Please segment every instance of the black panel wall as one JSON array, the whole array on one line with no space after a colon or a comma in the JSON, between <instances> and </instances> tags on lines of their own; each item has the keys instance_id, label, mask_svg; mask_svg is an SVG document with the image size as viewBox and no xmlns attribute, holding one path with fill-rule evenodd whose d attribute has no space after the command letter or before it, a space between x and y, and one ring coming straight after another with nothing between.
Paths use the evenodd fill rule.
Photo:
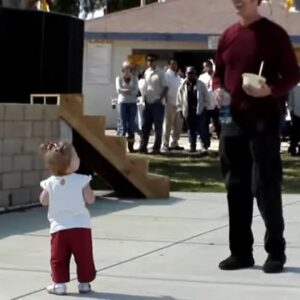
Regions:
<instances>
[{"instance_id":1,"label":"black panel wall","mask_svg":"<svg viewBox=\"0 0 300 300\"><path fill-rule=\"evenodd\" d=\"M83 45L84 31L84 22L79 19L64 15L37 11L16 10L8 9L0 9L0 83L0 102L15 102L24 103L29 102L30 93L82 93L82 88Z\"/></svg>"}]
</instances>

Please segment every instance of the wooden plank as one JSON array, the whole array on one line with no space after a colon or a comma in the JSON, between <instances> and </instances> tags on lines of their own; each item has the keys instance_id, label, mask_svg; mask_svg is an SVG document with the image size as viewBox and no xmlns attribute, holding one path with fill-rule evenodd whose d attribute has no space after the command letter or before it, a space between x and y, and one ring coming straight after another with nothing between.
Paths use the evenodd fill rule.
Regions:
<instances>
[{"instance_id":1,"label":"wooden plank","mask_svg":"<svg viewBox=\"0 0 300 300\"><path fill-rule=\"evenodd\" d=\"M147 174L148 173L149 165L149 159L145 157L135 154L127 154L128 159L130 160L132 169L133 169L136 171L138 171L143 174Z\"/></svg>"},{"instance_id":2,"label":"wooden plank","mask_svg":"<svg viewBox=\"0 0 300 300\"><path fill-rule=\"evenodd\" d=\"M153 187L151 188L152 192L149 194L149 198L169 198L170 185L170 181L169 177L150 173L147 174L147 179L149 182L149 186Z\"/></svg>"},{"instance_id":3,"label":"wooden plank","mask_svg":"<svg viewBox=\"0 0 300 300\"><path fill-rule=\"evenodd\" d=\"M124 159L126 159L126 140L124 137L114 136L105 136L105 142L108 148L121 158Z\"/></svg>"},{"instance_id":4,"label":"wooden plank","mask_svg":"<svg viewBox=\"0 0 300 300\"><path fill-rule=\"evenodd\" d=\"M169 196L170 182L168 177L150 174L147 175L148 167L148 159L143 156L126 155L126 141L124 138L104 135L104 131L105 121L101 118L83 116L83 99L81 95L61 95L59 112L60 116L72 127L109 162L148 198L166 198Z\"/></svg>"}]
</instances>

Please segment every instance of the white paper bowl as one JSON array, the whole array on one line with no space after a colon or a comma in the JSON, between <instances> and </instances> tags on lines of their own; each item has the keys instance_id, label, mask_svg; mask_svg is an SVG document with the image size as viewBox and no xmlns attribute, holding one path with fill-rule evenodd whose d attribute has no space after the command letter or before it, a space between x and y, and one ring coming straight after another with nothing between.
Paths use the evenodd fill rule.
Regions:
<instances>
[{"instance_id":1,"label":"white paper bowl","mask_svg":"<svg viewBox=\"0 0 300 300\"><path fill-rule=\"evenodd\" d=\"M243 81L243 86L245 87L249 87L249 86L257 89L261 87L261 82L266 82L266 78L263 77L256 74L248 73L244 73L243 75L242 73Z\"/></svg>"}]
</instances>

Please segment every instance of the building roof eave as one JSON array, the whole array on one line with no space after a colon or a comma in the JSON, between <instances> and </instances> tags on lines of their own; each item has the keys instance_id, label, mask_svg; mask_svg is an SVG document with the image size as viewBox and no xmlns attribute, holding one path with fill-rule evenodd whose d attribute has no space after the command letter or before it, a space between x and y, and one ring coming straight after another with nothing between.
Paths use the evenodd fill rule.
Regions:
<instances>
[{"instance_id":1,"label":"building roof eave","mask_svg":"<svg viewBox=\"0 0 300 300\"><path fill-rule=\"evenodd\" d=\"M121 32L85 32L85 40L123 40L146 41L179 41L188 42L192 41L201 42L208 42L208 37L213 36L220 36L220 33L210 34L212 33L207 34L193 33L147 33L125 32L127 33ZM296 44L300 44L300 36L296 35L291 35L290 37L292 42Z\"/></svg>"},{"instance_id":2,"label":"building roof eave","mask_svg":"<svg viewBox=\"0 0 300 300\"><path fill-rule=\"evenodd\" d=\"M108 32L85 32L85 40L127 40L150 41L194 41L205 42L208 40L208 36L217 36L220 34L209 34L187 33L140 33Z\"/></svg>"}]
</instances>

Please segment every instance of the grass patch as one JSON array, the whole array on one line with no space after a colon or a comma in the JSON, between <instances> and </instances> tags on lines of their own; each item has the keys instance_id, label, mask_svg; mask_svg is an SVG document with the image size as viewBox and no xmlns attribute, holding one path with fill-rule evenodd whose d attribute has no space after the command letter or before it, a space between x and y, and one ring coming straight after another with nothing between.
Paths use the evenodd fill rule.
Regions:
<instances>
[{"instance_id":1,"label":"grass patch","mask_svg":"<svg viewBox=\"0 0 300 300\"><path fill-rule=\"evenodd\" d=\"M225 191L220 171L219 162L218 158L209 156L205 157L178 157L156 156L152 156L150 159L150 172L159 174L169 176L171 181L171 190L174 191L197 192L223 192Z\"/></svg>"},{"instance_id":2,"label":"grass patch","mask_svg":"<svg viewBox=\"0 0 300 300\"><path fill-rule=\"evenodd\" d=\"M300 157L292 157L286 154L285 153L282 157L283 163L283 183L284 193L296 193L296 194L300 193Z\"/></svg>"},{"instance_id":3,"label":"grass patch","mask_svg":"<svg viewBox=\"0 0 300 300\"><path fill-rule=\"evenodd\" d=\"M197 192L225 192L224 186L220 171L219 158L213 157L175 157L153 156L150 160L150 172L169 176L171 181L171 191ZM300 193L300 157L291 157L286 154L282 155L283 165L283 189L284 193Z\"/></svg>"},{"instance_id":4,"label":"grass patch","mask_svg":"<svg viewBox=\"0 0 300 300\"><path fill-rule=\"evenodd\" d=\"M150 172L163 175L169 176L171 181L171 191L196 192L225 192L224 186L220 170L219 158L210 156L205 157L173 156L150 156L145 156L150 159ZM300 157L291 157L284 153L282 157L283 163L283 172L284 176L283 185L284 193L300 193ZM104 182L98 175L92 179L92 188L99 190L105 190L110 189L109 185Z\"/></svg>"}]
</instances>

